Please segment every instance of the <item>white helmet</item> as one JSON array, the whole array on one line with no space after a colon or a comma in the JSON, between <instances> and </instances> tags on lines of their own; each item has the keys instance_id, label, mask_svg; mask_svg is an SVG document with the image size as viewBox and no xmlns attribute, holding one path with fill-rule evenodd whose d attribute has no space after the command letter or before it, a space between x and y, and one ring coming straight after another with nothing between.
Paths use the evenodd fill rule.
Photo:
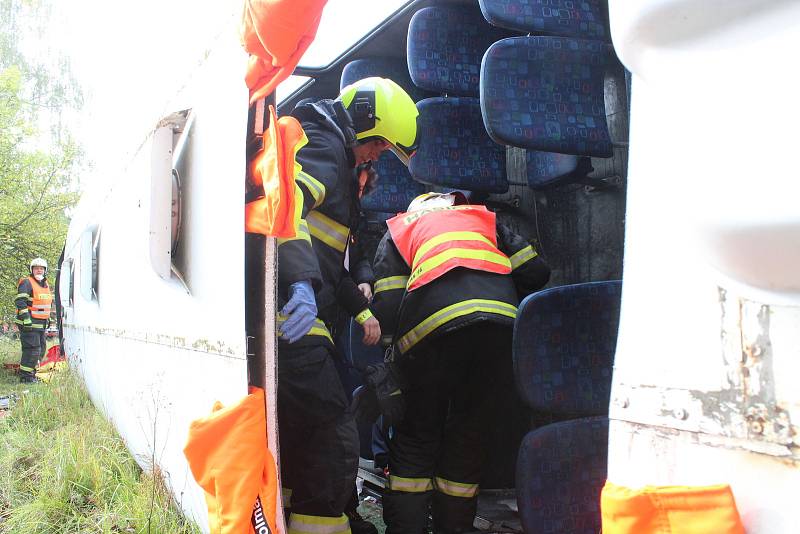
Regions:
<instances>
[{"instance_id":1,"label":"white helmet","mask_svg":"<svg viewBox=\"0 0 800 534\"><path fill-rule=\"evenodd\" d=\"M39 266L44 268L45 270L45 275L47 272L48 266L46 260L42 258L38 257L33 259L30 263L29 268L29 272L33 273L32 272L32 270L34 266Z\"/></svg>"},{"instance_id":2,"label":"white helmet","mask_svg":"<svg viewBox=\"0 0 800 534\"><path fill-rule=\"evenodd\" d=\"M459 191L454 191L447 193L442 193L430 192L419 195L408 205L407 213L421 209L426 209L446 207L461 204L466 204L467 200L464 194Z\"/></svg>"}]
</instances>

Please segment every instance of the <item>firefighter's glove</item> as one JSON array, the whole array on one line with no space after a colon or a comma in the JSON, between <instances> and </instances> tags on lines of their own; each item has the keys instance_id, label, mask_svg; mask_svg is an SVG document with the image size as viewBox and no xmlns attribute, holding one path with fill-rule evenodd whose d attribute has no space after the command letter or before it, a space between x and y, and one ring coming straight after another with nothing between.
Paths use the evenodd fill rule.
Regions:
<instances>
[{"instance_id":1,"label":"firefighter's glove","mask_svg":"<svg viewBox=\"0 0 800 534\"><path fill-rule=\"evenodd\" d=\"M366 387L374 396L379 412L383 417L384 428L400 423L405 414L405 399L403 393L403 383L400 374L393 363L382 363L375 365L369 365L364 372L364 383Z\"/></svg>"},{"instance_id":2,"label":"firefighter's glove","mask_svg":"<svg viewBox=\"0 0 800 534\"><path fill-rule=\"evenodd\" d=\"M281 311L281 314L287 317L287 318L280 328L280 333L281 337L290 343L293 343L307 334L311 329L316 319L317 313L317 308L313 289L309 281L301 281L291 284L290 289L290 299Z\"/></svg>"}]
</instances>

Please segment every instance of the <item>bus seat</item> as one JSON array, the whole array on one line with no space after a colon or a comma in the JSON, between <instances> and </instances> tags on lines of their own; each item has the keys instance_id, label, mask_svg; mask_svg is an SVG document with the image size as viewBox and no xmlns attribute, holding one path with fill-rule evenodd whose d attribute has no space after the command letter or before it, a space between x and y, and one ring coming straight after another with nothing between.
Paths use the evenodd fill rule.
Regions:
<instances>
[{"instance_id":1,"label":"bus seat","mask_svg":"<svg viewBox=\"0 0 800 534\"><path fill-rule=\"evenodd\" d=\"M571 38L538 36L506 38L493 44L485 54L481 69L480 100L484 123L490 138L499 143L534 150L606 158L612 156L612 147L607 124L604 97L604 75L610 56L609 46L606 42Z\"/></svg>"},{"instance_id":2,"label":"bus seat","mask_svg":"<svg viewBox=\"0 0 800 534\"><path fill-rule=\"evenodd\" d=\"M479 96L479 86L481 58L492 43L510 35L507 31L493 27L485 21L478 8L466 5L426 7L416 12L410 21L408 30L407 51L408 68L413 83L421 88L450 96Z\"/></svg>"},{"instance_id":3,"label":"bus seat","mask_svg":"<svg viewBox=\"0 0 800 534\"><path fill-rule=\"evenodd\" d=\"M601 531L600 493L607 476L608 434L608 418L600 416L579 419L548 425L527 434L523 439L518 456L516 471L518 511L523 531L527 533L552 532L578 534L594 534Z\"/></svg>"},{"instance_id":4,"label":"bus seat","mask_svg":"<svg viewBox=\"0 0 800 534\"><path fill-rule=\"evenodd\" d=\"M409 169L393 154L386 150L373 165L379 176L374 190L362 197L361 202L362 209L369 212L378 212L395 214L405 210L411 201L417 196L425 192L425 187L420 183L413 180Z\"/></svg>"},{"instance_id":5,"label":"bus seat","mask_svg":"<svg viewBox=\"0 0 800 534\"><path fill-rule=\"evenodd\" d=\"M478 98L444 98L438 97L424 100L418 103L419 115L419 145L416 154L411 158L410 169L412 177L417 181L429 185L488 193L505 193L509 187L506 175L506 162L505 147L494 143L487 134L482 121Z\"/></svg>"},{"instance_id":6,"label":"bus seat","mask_svg":"<svg viewBox=\"0 0 800 534\"><path fill-rule=\"evenodd\" d=\"M528 150L526 154L526 165L527 183L531 188L538 189L570 183L587 181L587 177L594 169L591 163L591 159L585 156Z\"/></svg>"},{"instance_id":7,"label":"bus seat","mask_svg":"<svg viewBox=\"0 0 800 534\"><path fill-rule=\"evenodd\" d=\"M615 353L621 294L621 281L603 281L554 287L529 295L520 305L514 329L513 354L514 371L518 389L524 401L533 409L566 415L575 414L580 416L606 415L608 411L613 360Z\"/></svg>"},{"instance_id":8,"label":"bus seat","mask_svg":"<svg viewBox=\"0 0 800 534\"><path fill-rule=\"evenodd\" d=\"M600 530L599 497L607 472L608 409L613 361L616 345L621 295L621 281L603 281L555 287L527 296L520 305L513 333L513 358L515 379L521 398L536 411L549 413L561 420L534 429L523 438L518 455L516 470L517 502L524 532L557 532L594 533Z\"/></svg>"},{"instance_id":9,"label":"bus seat","mask_svg":"<svg viewBox=\"0 0 800 534\"><path fill-rule=\"evenodd\" d=\"M412 180L409 170L397 157L386 151L372 166L379 175L375 190L362 198L361 206L365 211L374 212L396 213L405 210L412 199L424 192L424 186ZM389 78L405 89L415 102L430 96L430 93L415 86L411 80L406 62L402 59L390 58L365 58L352 61L345 65L340 80L340 89L363 78L377 76Z\"/></svg>"},{"instance_id":10,"label":"bus seat","mask_svg":"<svg viewBox=\"0 0 800 534\"><path fill-rule=\"evenodd\" d=\"M375 58L357 59L349 62L344 66L340 80L340 89L363 78L377 76L391 79L403 88L415 102L435 95L415 85L411 79L406 61L401 58Z\"/></svg>"},{"instance_id":11,"label":"bus seat","mask_svg":"<svg viewBox=\"0 0 800 534\"><path fill-rule=\"evenodd\" d=\"M538 0L479 0L480 8L486 20L495 26L524 33L603 40L610 40L607 21L607 2L603 0L552 0L545 2Z\"/></svg>"},{"instance_id":12,"label":"bus seat","mask_svg":"<svg viewBox=\"0 0 800 534\"><path fill-rule=\"evenodd\" d=\"M462 189L480 193L502 193L508 190L505 160L505 148L496 144L489 138L482 121L478 96L481 58L492 42L507 35L505 31L493 27L484 20L477 6L430 6L415 13L410 22L408 32L407 57L411 79L417 86L444 95L419 101L419 144L417 152L411 160L410 171L415 180L433 187Z\"/></svg>"}]
</instances>

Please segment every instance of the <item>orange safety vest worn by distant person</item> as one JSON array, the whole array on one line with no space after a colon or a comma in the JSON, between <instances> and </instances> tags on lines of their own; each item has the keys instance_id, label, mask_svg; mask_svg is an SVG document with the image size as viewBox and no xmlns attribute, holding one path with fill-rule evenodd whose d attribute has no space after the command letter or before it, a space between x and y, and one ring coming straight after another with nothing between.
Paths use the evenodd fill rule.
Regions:
<instances>
[{"instance_id":1,"label":"orange safety vest worn by distant person","mask_svg":"<svg viewBox=\"0 0 800 534\"><path fill-rule=\"evenodd\" d=\"M720 485L701 487L674 486L658 487L649 486L639 489L632 489L606 482L601 494L602 534L745 534L730 486Z\"/></svg>"},{"instance_id":2,"label":"orange safety vest worn by distant person","mask_svg":"<svg viewBox=\"0 0 800 534\"><path fill-rule=\"evenodd\" d=\"M456 267L460 267L501 274L508 274L512 271L510 260L497 247L495 214L481 205L461 205L419 210L400 214L387 221L392 240L411 271L406 287L409 292L430 282Z\"/></svg>"},{"instance_id":3,"label":"orange safety vest worn by distant person","mask_svg":"<svg viewBox=\"0 0 800 534\"><path fill-rule=\"evenodd\" d=\"M263 186L264 196L245 205L245 231L274 237L291 238L296 236L297 224L295 197L296 191L295 178L300 166L296 161L296 154L308 141L302 126L294 117L288 116L277 118L274 107L269 105L270 125L263 137L263 147L253 160L252 176L255 184Z\"/></svg>"},{"instance_id":4,"label":"orange safety vest worn by distant person","mask_svg":"<svg viewBox=\"0 0 800 534\"><path fill-rule=\"evenodd\" d=\"M323 8L328 0L245 0L240 30L240 37L243 46L250 55L245 81L250 91L250 104L273 92L279 83L291 75L298 62L315 37L321 18Z\"/></svg>"},{"instance_id":5,"label":"orange safety vest worn by distant person","mask_svg":"<svg viewBox=\"0 0 800 534\"><path fill-rule=\"evenodd\" d=\"M252 387L252 393L233 406L224 407L218 402L214 404L211 415L192 422L184 452L195 479L205 492L209 515L210 534L263 534L276 533L277 478L275 462L268 449L264 390Z\"/></svg>"},{"instance_id":6,"label":"orange safety vest worn by distant person","mask_svg":"<svg viewBox=\"0 0 800 534\"><path fill-rule=\"evenodd\" d=\"M52 307L53 295L49 287L44 287L40 285L33 276L27 277L31 284L33 293L32 298L28 307L31 317L35 319L45 320L49 319ZM24 278L20 278L19 283L23 282Z\"/></svg>"}]
</instances>

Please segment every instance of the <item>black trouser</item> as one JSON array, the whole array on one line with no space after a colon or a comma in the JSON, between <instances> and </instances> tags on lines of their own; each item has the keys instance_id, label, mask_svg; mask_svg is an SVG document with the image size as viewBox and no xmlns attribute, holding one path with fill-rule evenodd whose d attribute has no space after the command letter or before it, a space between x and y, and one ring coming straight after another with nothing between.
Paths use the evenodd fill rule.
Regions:
<instances>
[{"instance_id":1,"label":"black trouser","mask_svg":"<svg viewBox=\"0 0 800 534\"><path fill-rule=\"evenodd\" d=\"M44 325L39 329L23 327L20 334L22 353L20 363L20 374L34 375L36 367L41 359L46 354L46 338Z\"/></svg>"},{"instance_id":2,"label":"black trouser","mask_svg":"<svg viewBox=\"0 0 800 534\"><path fill-rule=\"evenodd\" d=\"M404 419L394 427L394 433L388 443L390 486L383 499L383 512L388 534L417 534L425 531L430 501L436 532L458 532L472 529L477 503L478 485L486 458L488 446L487 430L496 417L498 392L513 385L511 365L511 328L489 323L480 323L445 335L409 355L400 365L409 384L405 392L407 407Z\"/></svg>"},{"instance_id":3,"label":"black trouser","mask_svg":"<svg viewBox=\"0 0 800 534\"><path fill-rule=\"evenodd\" d=\"M281 342L279 346L278 377L278 408L282 486L291 490L291 514L324 517L341 517L352 494L358 463L358 437L355 423L348 409L348 403L333 361L333 348L329 346L294 346Z\"/></svg>"}]
</instances>

